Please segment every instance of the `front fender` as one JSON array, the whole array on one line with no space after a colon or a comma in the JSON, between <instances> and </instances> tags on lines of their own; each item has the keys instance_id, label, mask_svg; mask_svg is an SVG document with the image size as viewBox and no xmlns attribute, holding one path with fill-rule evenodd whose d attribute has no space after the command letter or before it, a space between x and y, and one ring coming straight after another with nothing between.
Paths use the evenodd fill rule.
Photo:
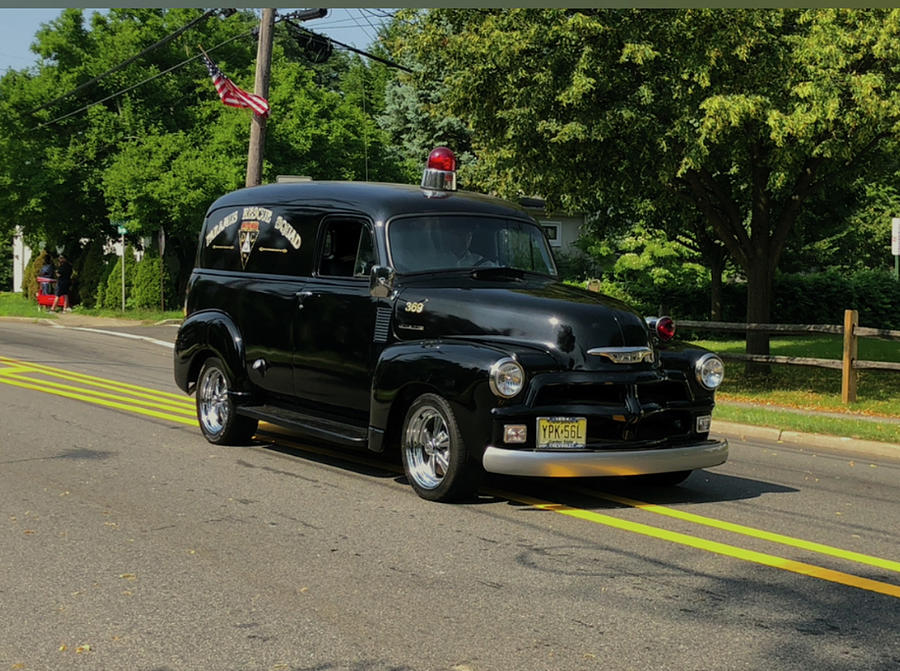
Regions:
<instances>
[{"instance_id":1,"label":"front fender","mask_svg":"<svg viewBox=\"0 0 900 671\"><path fill-rule=\"evenodd\" d=\"M444 397L454 410L462 435L474 458L479 459L490 437L490 410L500 402L489 390L488 378L491 365L499 359L510 355L503 349L480 343L440 341L416 341L393 345L383 351L375 367L372 386L370 425L376 432L385 433L399 426L409 404L420 394L431 392Z\"/></svg>"},{"instance_id":2,"label":"front fender","mask_svg":"<svg viewBox=\"0 0 900 671\"><path fill-rule=\"evenodd\" d=\"M678 342L674 343L668 343L658 348L660 360L663 369L670 375L676 371L683 376L695 398L702 399L712 402L714 397L714 392L702 388L696 380L695 367L698 360L711 351L707 349L689 343Z\"/></svg>"},{"instance_id":3,"label":"front fender","mask_svg":"<svg viewBox=\"0 0 900 671\"><path fill-rule=\"evenodd\" d=\"M243 339L238 328L227 314L218 310L203 310L192 314L183 322L176 337L174 352L174 371L175 381L179 388L190 394L197 379L202 362L209 356L216 356L222 361L231 377L239 388L243 386L245 353Z\"/></svg>"}]
</instances>

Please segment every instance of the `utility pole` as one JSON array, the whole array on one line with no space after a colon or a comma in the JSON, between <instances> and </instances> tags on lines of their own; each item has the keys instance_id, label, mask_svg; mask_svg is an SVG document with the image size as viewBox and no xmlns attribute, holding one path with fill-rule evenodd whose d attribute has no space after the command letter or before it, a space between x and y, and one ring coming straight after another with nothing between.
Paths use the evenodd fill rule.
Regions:
<instances>
[{"instance_id":1,"label":"utility pole","mask_svg":"<svg viewBox=\"0 0 900 671\"><path fill-rule=\"evenodd\" d=\"M274 25L275 9L271 8L262 9L262 15L259 28L257 61L255 76L254 93L264 98L268 97ZM266 118L256 114L252 115L246 177L246 187L260 185L263 160L263 153L265 142Z\"/></svg>"}]
</instances>

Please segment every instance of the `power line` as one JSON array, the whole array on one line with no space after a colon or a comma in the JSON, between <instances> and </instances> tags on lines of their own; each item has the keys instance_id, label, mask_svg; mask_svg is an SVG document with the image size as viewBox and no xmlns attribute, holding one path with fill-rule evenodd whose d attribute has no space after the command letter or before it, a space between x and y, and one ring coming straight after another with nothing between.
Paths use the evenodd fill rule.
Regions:
<instances>
[{"instance_id":1,"label":"power line","mask_svg":"<svg viewBox=\"0 0 900 671\"><path fill-rule=\"evenodd\" d=\"M313 36L320 39L326 40L337 46L388 66L397 69L402 70L406 72L413 73L411 69L394 62L348 45L295 24L289 20L285 21L292 29L301 34Z\"/></svg>"},{"instance_id":2,"label":"power line","mask_svg":"<svg viewBox=\"0 0 900 671\"><path fill-rule=\"evenodd\" d=\"M35 130L51 125L85 111L97 105L101 104L133 90L145 84L182 67L202 57L202 54L198 54L135 84L110 95L100 100L88 104L74 111L38 125ZM255 27L249 31L238 35L222 42L207 50L207 53L212 52L225 45L240 38L249 36L258 31Z\"/></svg>"},{"instance_id":3,"label":"power line","mask_svg":"<svg viewBox=\"0 0 900 671\"><path fill-rule=\"evenodd\" d=\"M359 19L354 19L357 26L359 28L369 41L370 44L375 41L375 37L372 36L365 27L357 20ZM375 36L377 36L377 30L372 25L361 11L362 10L357 10L357 13L363 16L363 17L369 25L371 27L375 30ZM352 10L348 10L348 13L353 11Z\"/></svg>"},{"instance_id":4,"label":"power line","mask_svg":"<svg viewBox=\"0 0 900 671\"><path fill-rule=\"evenodd\" d=\"M127 66L139 58L160 47L172 40L218 11L218 9L212 9L207 11L202 15L170 34L164 37L135 55L118 64L109 70L91 79L73 90L35 108L29 111L27 114L33 114L73 95Z\"/></svg>"},{"instance_id":5,"label":"power line","mask_svg":"<svg viewBox=\"0 0 900 671\"><path fill-rule=\"evenodd\" d=\"M69 118L100 104L104 103L178 69L200 58L198 54L135 84L87 105L36 126L34 130L46 127ZM284 21L291 29L302 35L312 36L318 39L324 40L337 46L393 68L412 73L411 69L394 62L348 45L300 26L286 16L278 17L277 22ZM258 33L258 27L254 27L248 31L237 35L222 42L206 51L211 52L235 40ZM162 42L174 38L175 33L146 49L142 53L153 49ZM137 58L142 54L138 54L114 69L119 69ZM198 21L207 17L203 16L179 30L179 34ZM60 98L64 98L89 84L88 82L69 94ZM57 101L52 101L36 109L42 109Z\"/></svg>"}]
</instances>

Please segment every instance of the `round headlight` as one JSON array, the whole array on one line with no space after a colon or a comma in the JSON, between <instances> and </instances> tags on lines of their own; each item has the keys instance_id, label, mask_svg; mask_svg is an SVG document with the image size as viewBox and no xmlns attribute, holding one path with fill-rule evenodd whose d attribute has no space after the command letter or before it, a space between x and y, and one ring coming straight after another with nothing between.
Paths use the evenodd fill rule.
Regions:
<instances>
[{"instance_id":1,"label":"round headlight","mask_svg":"<svg viewBox=\"0 0 900 671\"><path fill-rule=\"evenodd\" d=\"M513 359L509 358L505 358L497 361L491 366L489 378L491 391L496 395L505 398L510 398L516 395L523 389L525 382L525 374L521 365Z\"/></svg>"},{"instance_id":2,"label":"round headlight","mask_svg":"<svg viewBox=\"0 0 900 671\"><path fill-rule=\"evenodd\" d=\"M720 386L724 379L724 363L718 356L712 353L708 353L703 356L696 362L695 369L697 381L705 388L709 390L715 390Z\"/></svg>"}]
</instances>

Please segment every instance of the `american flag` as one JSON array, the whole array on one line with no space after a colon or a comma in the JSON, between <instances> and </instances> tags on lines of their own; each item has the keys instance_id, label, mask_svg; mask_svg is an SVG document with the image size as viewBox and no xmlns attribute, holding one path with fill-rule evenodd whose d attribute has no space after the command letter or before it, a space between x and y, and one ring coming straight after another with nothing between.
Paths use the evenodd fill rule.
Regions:
<instances>
[{"instance_id":1,"label":"american flag","mask_svg":"<svg viewBox=\"0 0 900 671\"><path fill-rule=\"evenodd\" d=\"M234 84L204 53L203 57L216 90L223 104L233 107L242 108L250 108L257 116L268 117L270 108L266 99L260 96L246 92Z\"/></svg>"}]
</instances>

